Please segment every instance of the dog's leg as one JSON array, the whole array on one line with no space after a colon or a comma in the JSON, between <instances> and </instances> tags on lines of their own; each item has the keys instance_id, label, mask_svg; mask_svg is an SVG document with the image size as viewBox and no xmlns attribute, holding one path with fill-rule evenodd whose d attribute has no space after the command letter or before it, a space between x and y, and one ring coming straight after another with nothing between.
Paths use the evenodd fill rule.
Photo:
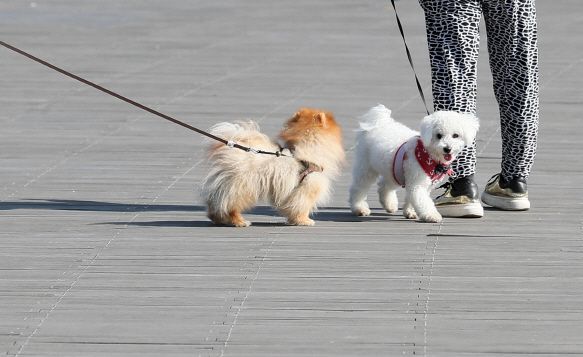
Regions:
<instances>
[{"instance_id":1,"label":"dog's leg","mask_svg":"<svg viewBox=\"0 0 583 357\"><path fill-rule=\"evenodd\" d=\"M287 223L291 225L311 226L315 225L315 221L309 218L310 212L316 207L316 203L322 192L320 185L311 185L310 182L304 182L304 185L296 189L290 196L287 202L280 208L280 212L287 218Z\"/></svg>"},{"instance_id":2,"label":"dog's leg","mask_svg":"<svg viewBox=\"0 0 583 357\"><path fill-rule=\"evenodd\" d=\"M442 216L437 210L435 206L433 201L430 196L429 190L425 186L412 185L411 189L407 188L410 201L418 216L421 221L434 223L442 221Z\"/></svg>"},{"instance_id":3,"label":"dog's leg","mask_svg":"<svg viewBox=\"0 0 583 357\"><path fill-rule=\"evenodd\" d=\"M244 219L241 213L249 209L255 205L256 199L252 195L231 196L227 198L230 200L227 204L222 204L222 202L218 200L207 200L207 205L208 209L207 214L208 218L215 224L220 225L231 225L237 227L247 227L251 225L251 223Z\"/></svg>"},{"instance_id":4,"label":"dog's leg","mask_svg":"<svg viewBox=\"0 0 583 357\"><path fill-rule=\"evenodd\" d=\"M251 222L248 221L243 218L240 211L236 210L232 210L229 212L230 224L231 224L236 227L247 227L251 225Z\"/></svg>"},{"instance_id":5,"label":"dog's leg","mask_svg":"<svg viewBox=\"0 0 583 357\"><path fill-rule=\"evenodd\" d=\"M378 190L379 200L383 208L389 213L393 213L397 211L398 207L398 200L396 192L396 186L392 182L388 180L383 176L378 183Z\"/></svg>"},{"instance_id":6,"label":"dog's leg","mask_svg":"<svg viewBox=\"0 0 583 357\"><path fill-rule=\"evenodd\" d=\"M311 226L315 225L315 221L309 218L309 212L306 212L293 216L288 217L288 219L287 223L291 225L310 226Z\"/></svg>"},{"instance_id":7,"label":"dog's leg","mask_svg":"<svg viewBox=\"0 0 583 357\"><path fill-rule=\"evenodd\" d=\"M416 219L418 218L414 208L411 202L411 200L408 191L406 191L406 195L405 200L403 207L403 215L408 219Z\"/></svg>"},{"instance_id":8,"label":"dog's leg","mask_svg":"<svg viewBox=\"0 0 583 357\"><path fill-rule=\"evenodd\" d=\"M226 221L223 216L219 214L210 210L207 212L207 216L214 224L219 225L226 224Z\"/></svg>"},{"instance_id":9,"label":"dog's leg","mask_svg":"<svg viewBox=\"0 0 583 357\"><path fill-rule=\"evenodd\" d=\"M287 223L291 225L311 226L315 225L315 221L309 218L309 216L315 204L313 200L312 202L295 202L295 205L289 209L285 209L281 210L282 214L287 217Z\"/></svg>"},{"instance_id":10,"label":"dog's leg","mask_svg":"<svg viewBox=\"0 0 583 357\"><path fill-rule=\"evenodd\" d=\"M214 201L210 200L207 200L207 217L216 225L228 225L230 222L228 215L215 205Z\"/></svg>"},{"instance_id":11,"label":"dog's leg","mask_svg":"<svg viewBox=\"0 0 583 357\"><path fill-rule=\"evenodd\" d=\"M371 212L368 203L366 202L368 189L374 182L379 175L369 167L367 163L360 163L356 162L353 172L353 180L350 189L350 196L349 201L352 212L358 216L369 216Z\"/></svg>"},{"instance_id":12,"label":"dog's leg","mask_svg":"<svg viewBox=\"0 0 583 357\"><path fill-rule=\"evenodd\" d=\"M243 218L240 211L236 210L231 210L228 214L213 212L209 211L207 214L208 218L216 225L231 225L237 227L247 227L251 225L251 223Z\"/></svg>"}]
</instances>

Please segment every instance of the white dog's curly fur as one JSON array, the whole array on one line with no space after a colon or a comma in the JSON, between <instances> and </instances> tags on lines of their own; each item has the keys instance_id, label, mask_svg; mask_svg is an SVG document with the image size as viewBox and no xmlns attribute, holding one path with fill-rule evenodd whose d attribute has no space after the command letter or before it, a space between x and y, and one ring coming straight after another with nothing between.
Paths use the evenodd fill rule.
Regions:
<instances>
[{"instance_id":1,"label":"white dog's curly fur","mask_svg":"<svg viewBox=\"0 0 583 357\"><path fill-rule=\"evenodd\" d=\"M398 209L396 190L400 185L395 179L393 173L393 160L398 149L404 144L405 156L403 163L403 170L405 181L406 197L402 214L409 219L419 219L426 222L440 222L442 218L430 196L430 192L440 181L434 182L423 170L415 156L415 149L419 136L430 158L438 162L452 161L465 146L473 143L479 127L478 119L472 114L465 114L448 111L438 111L422 120L419 133L394 120L391 116L391 111L384 106L379 104L368 111L361 119L357 140L353 171L353 178L350 190L350 204L352 212L359 216L366 216L371 213L366 200L369 187L378 178L378 192L381 205L387 212L392 213Z\"/></svg>"}]
</instances>

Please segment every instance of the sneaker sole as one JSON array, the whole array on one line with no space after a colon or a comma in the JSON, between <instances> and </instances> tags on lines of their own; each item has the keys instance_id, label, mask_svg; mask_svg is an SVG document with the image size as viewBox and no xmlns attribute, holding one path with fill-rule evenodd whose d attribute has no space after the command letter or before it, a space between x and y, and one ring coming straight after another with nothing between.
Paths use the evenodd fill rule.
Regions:
<instances>
[{"instance_id":1,"label":"sneaker sole","mask_svg":"<svg viewBox=\"0 0 583 357\"><path fill-rule=\"evenodd\" d=\"M493 207L503 210L514 211L522 211L530 209L530 202L527 197L517 198L509 198L492 195L484 191L481 196L481 201L486 204Z\"/></svg>"},{"instance_id":2,"label":"sneaker sole","mask_svg":"<svg viewBox=\"0 0 583 357\"><path fill-rule=\"evenodd\" d=\"M460 204L440 205L436 206L437 210L443 217L460 218L479 218L483 217L484 212L481 204L476 202L472 203Z\"/></svg>"}]
</instances>

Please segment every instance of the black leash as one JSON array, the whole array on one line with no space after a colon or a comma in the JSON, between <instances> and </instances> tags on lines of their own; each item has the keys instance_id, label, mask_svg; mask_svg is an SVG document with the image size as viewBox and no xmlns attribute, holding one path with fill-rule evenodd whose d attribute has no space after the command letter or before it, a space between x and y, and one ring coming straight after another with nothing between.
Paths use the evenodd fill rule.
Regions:
<instances>
[{"instance_id":1,"label":"black leash","mask_svg":"<svg viewBox=\"0 0 583 357\"><path fill-rule=\"evenodd\" d=\"M265 151L243 146L232 141L229 141L197 128L146 106L92 82L58 67L52 64L4 42L0 40L0 45L5 47L28 58L67 76L85 84L114 97L155 115L196 132L215 140L221 142L230 147L240 149L247 152L279 156L287 156L280 151L274 152Z\"/></svg>"},{"instance_id":2,"label":"black leash","mask_svg":"<svg viewBox=\"0 0 583 357\"><path fill-rule=\"evenodd\" d=\"M393 7L395 14L399 30L405 46L407 56L415 77L417 88L418 90L428 115L430 114L426 101L420 82L417 75L407 43L405 37L403 29L395 4L395 0L390 0Z\"/></svg>"}]
</instances>

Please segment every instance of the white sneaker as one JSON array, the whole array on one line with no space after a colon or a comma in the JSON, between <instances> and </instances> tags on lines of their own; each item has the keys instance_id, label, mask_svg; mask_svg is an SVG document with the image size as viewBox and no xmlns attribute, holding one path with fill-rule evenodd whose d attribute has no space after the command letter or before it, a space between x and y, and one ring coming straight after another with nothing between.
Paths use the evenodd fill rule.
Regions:
<instances>
[{"instance_id":1,"label":"white sneaker","mask_svg":"<svg viewBox=\"0 0 583 357\"><path fill-rule=\"evenodd\" d=\"M484 213L483 208L478 198L477 186L473 180L473 175L465 178L461 178L451 183L446 183L439 188L445 188L445 192L434 200L435 205L439 213L444 217L469 218L478 218L482 217Z\"/></svg>"},{"instance_id":2,"label":"white sneaker","mask_svg":"<svg viewBox=\"0 0 583 357\"><path fill-rule=\"evenodd\" d=\"M490 180L481 196L481 201L490 206L503 210L515 210L513 211L528 210L530 207L530 202L528 198L527 184L525 179L521 177L516 177L509 181L507 181L499 174L495 174Z\"/></svg>"}]
</instances>

